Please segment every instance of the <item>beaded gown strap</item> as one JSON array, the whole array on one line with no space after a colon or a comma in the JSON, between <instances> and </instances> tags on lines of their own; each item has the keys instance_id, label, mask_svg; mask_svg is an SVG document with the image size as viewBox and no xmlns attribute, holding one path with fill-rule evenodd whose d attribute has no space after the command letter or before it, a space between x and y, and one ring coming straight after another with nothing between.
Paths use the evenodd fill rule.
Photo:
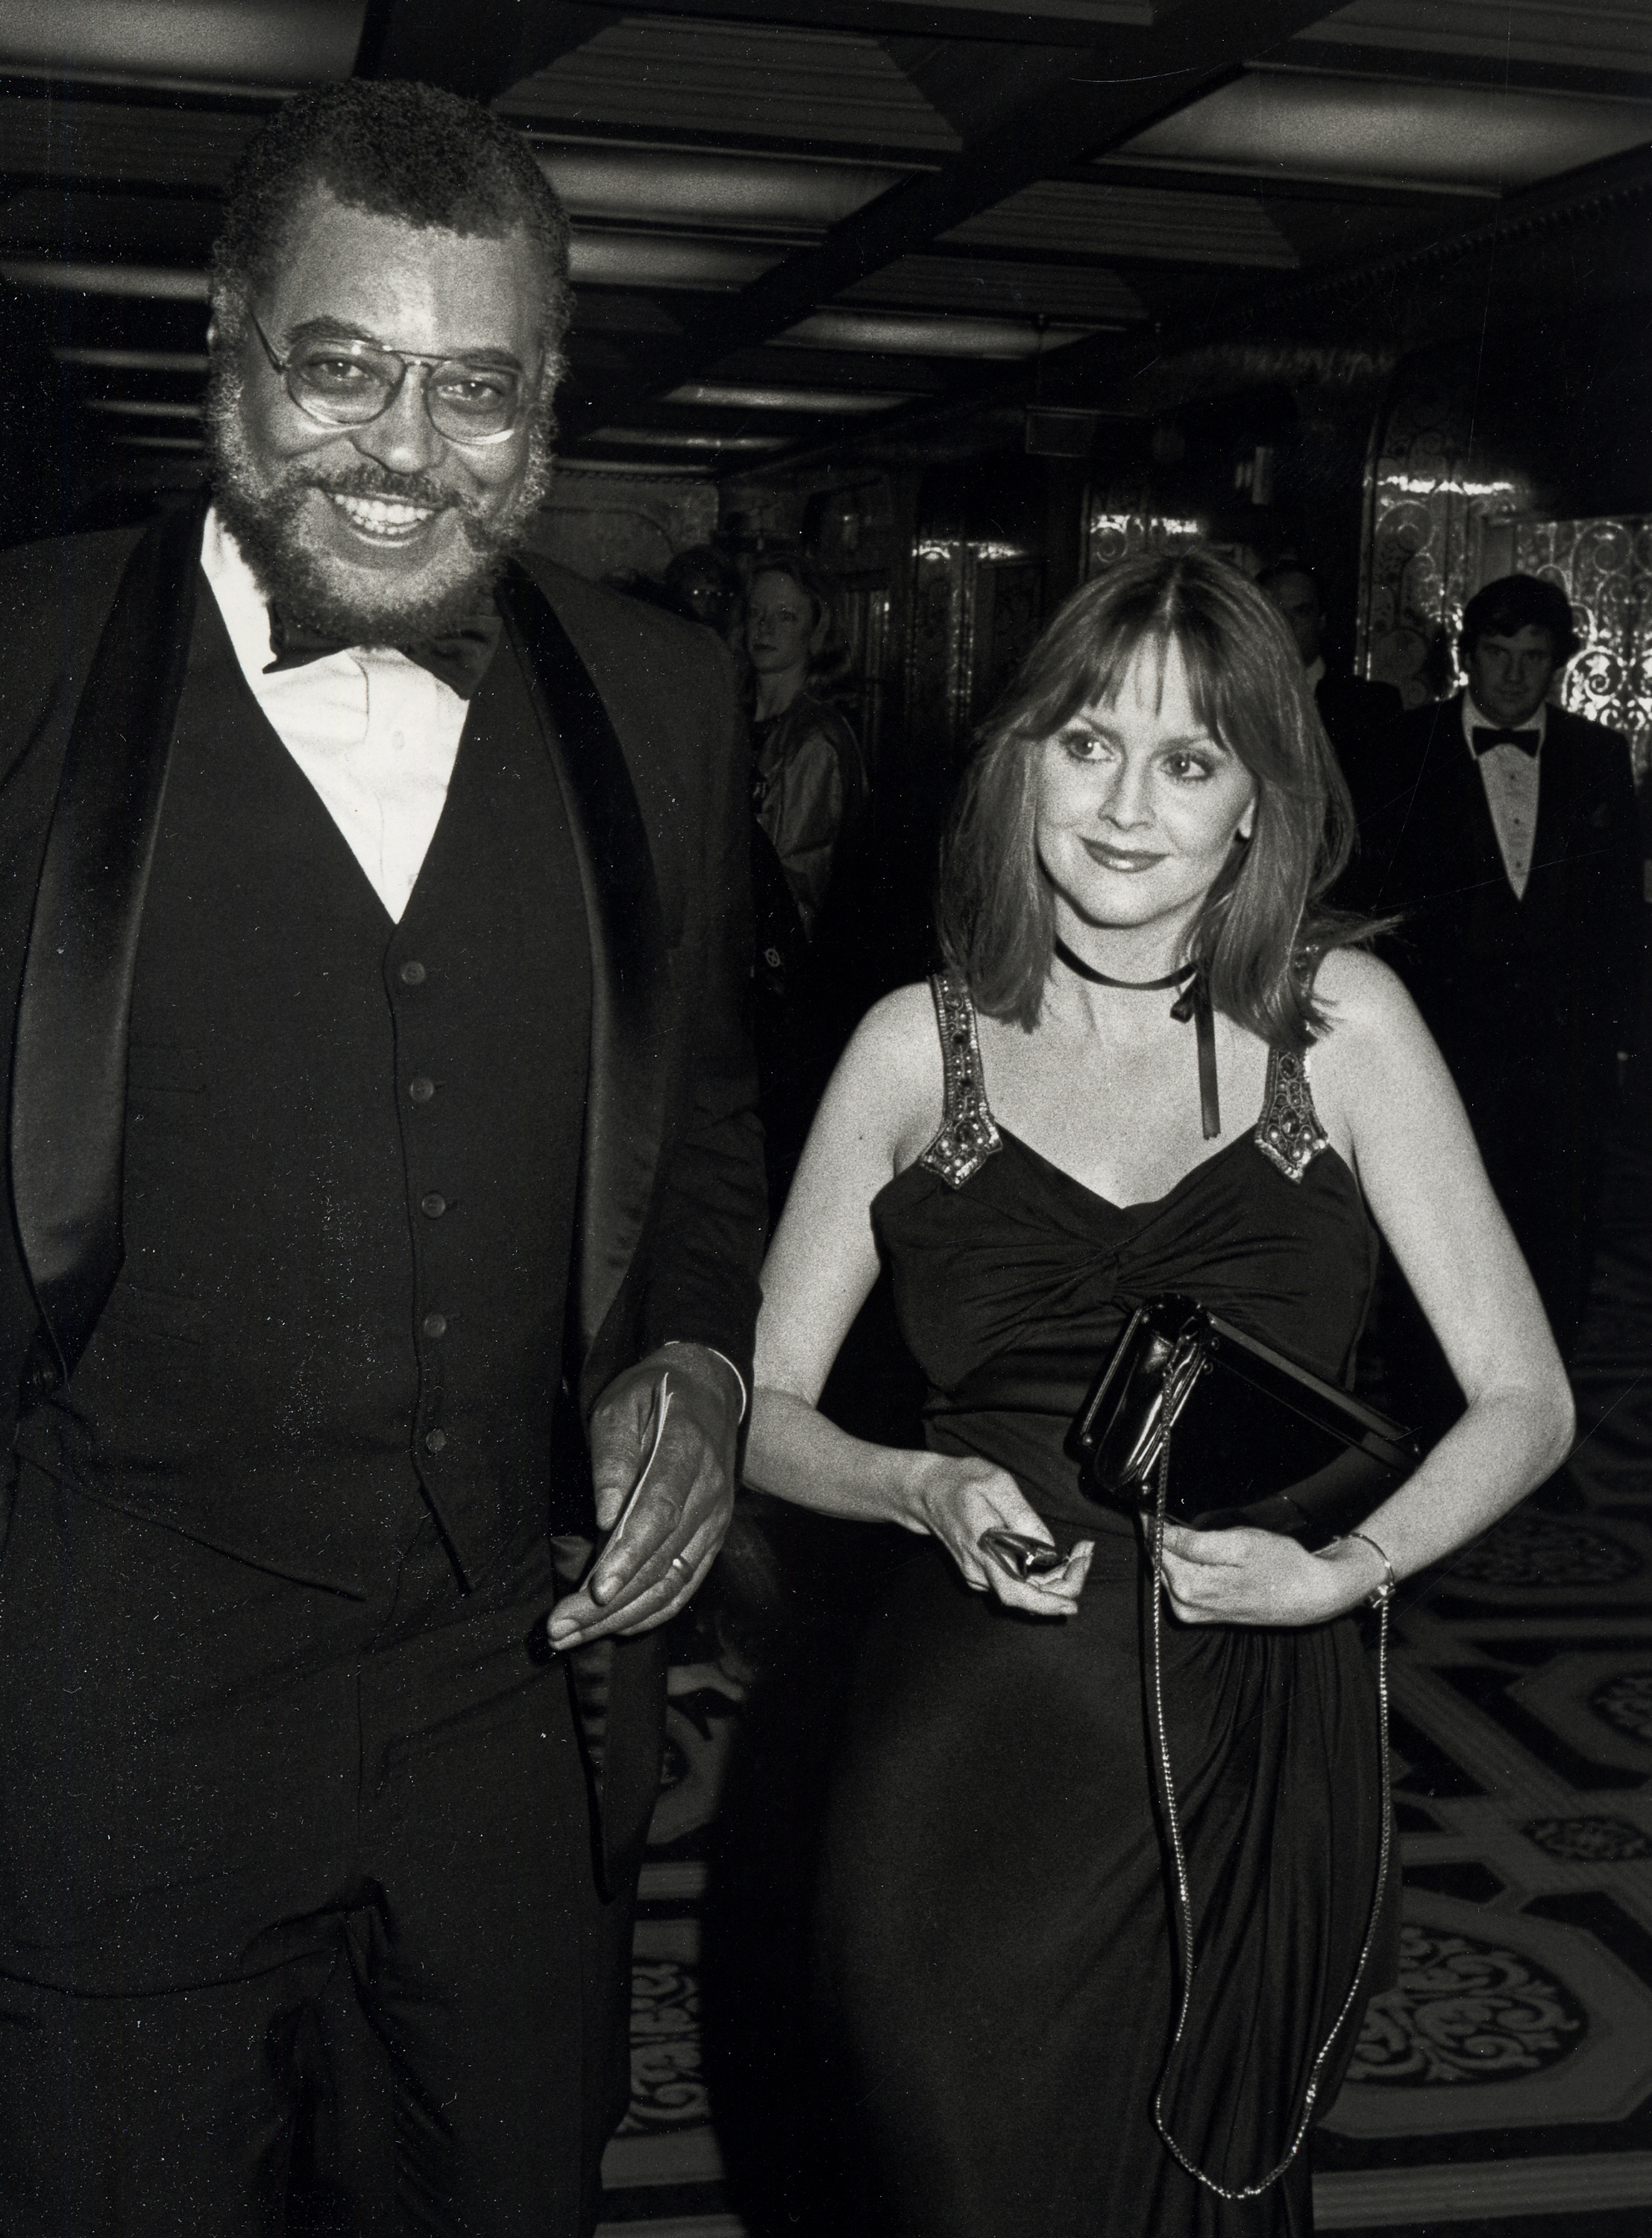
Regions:
<instances>
[{"instance_id":1,"label":"beaded gown strap","mask_svg":"<svg viewBox=\"0 0 1652 2238\"><path fill-rule=\"evenodd\" d=\"M1305 1056L1276 1048L1270 1054L1263 1109L1252 1137L1258 1148L1290 1182L1299 1183L1315 1158L1330 1145L1313 1104Z\"/></svg>"},{"instance_id":2,"label":"beaded gown strap","mask_svg":"<svg viewBox=\"0 0 1652 2238\"><path fill-rule=\"evenodd\" d=\"M930 987L941 1038L944 1069L944 1099L942 1125L915 1162L954 1189L961 1188L1001 1146L1001 1137L993 1120L985 1095L975 1010L966 983L956 975L942 972L931 976Z\"/></svg>"}]
</instances>

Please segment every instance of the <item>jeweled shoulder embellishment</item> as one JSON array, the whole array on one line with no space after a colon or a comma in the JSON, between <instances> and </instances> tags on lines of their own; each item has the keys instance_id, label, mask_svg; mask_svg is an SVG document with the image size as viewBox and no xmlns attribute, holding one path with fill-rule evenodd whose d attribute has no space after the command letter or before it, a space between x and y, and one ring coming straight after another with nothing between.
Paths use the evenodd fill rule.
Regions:
<instances>
[{"instance_id":1,"label":"jeweled shoulder embellishment","mask_svg":"<svg viewBox=\"0 0 1652 2238\"><path fill-rule=\"evenodd\" d=\"M955 1189L961 1188L1001 1146L1001 1139L988 1106L984 1092L975 1011L966 987L950 974L935 974L930 983L942 1049L944 1073L944 1103L942 1126L915 1162Z\"/></svg>"},{"instance_id":2,"label":"jeweled shoulder embellishment","mask_svg":"<svg viewBox=\"0 0 1652 2238\"><path fill-rule=\"evenodd\" d=\"M1305 1057L1296 1053L1275 1049L1271 1053L1263 1112L1252 1135L1257 1146L1288 1180L1299 1184L1316 1155L1329 1147L1329 1139L1319 1122L1312 1102Z\"/></svg>"}]
</instances>

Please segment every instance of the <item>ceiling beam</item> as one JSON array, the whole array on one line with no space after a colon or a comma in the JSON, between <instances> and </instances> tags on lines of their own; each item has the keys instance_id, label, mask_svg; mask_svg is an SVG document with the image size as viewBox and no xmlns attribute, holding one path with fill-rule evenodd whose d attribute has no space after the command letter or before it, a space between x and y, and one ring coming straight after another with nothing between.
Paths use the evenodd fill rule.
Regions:
<instances>
[{"instance_id":1,"label":"ceiling beam","mask_svg":"<svg viewBox=\"0 0 1652 2238\"><path fill-rule=\"evenodd\" d=\"M882 39L910 36L1026 45L1031 43L1090 49L1115 25L1144 30L1166 14L1161 0L1157 15L1140 0L1112 0L1111 5L1067 5L1061 0L1017 9L1004 0L646 0L647 13L863 34ZM599 0L613 22L638 12L639 0Z\"/></svg>"},{"instance_id":2,"label":"ceiling beam","mask_svg":"<svg viewBox=\"0 0 1652 2238\"><path fill-rule=\"evenodd\" d=\"M789 472L828 459L869 457L876 446L909 442L971 414L1017 408L1038 394L1047 405L1094 409L1100 399L1124 399L1127 386L1160 365L1200 350L1295 340L1332 350L1409 350L1479 330L1521 328L1544 290L1530 288L1527 268L1501 254L1518 242L1555 237L1563 263L1576 252L1563 242L1567 228L1616 224L1640 238L1652 202L1652 149L1638 149L1506 198L1490 219L1429 229L1407 242L1336 262L1285 281L1269 281L1232 299L1215 317L1206 311L1145 331L1094 336L1044 358L1041 367L1004 368L964 398L937 398L896 408L863 436L807 446L774 462ZM1401 331L1393 313L1431 283L1448 315L1428 321L1429 332ZM1382 295L1381 334L1372 334L1372 296ZM1652 299L1643 281L1640 297Z\"/></svg>"},{"instance_id":3,"label":"ceiling beam","mask_svg":"<svg viewBox=\"0 0 1652 2238\"><path fill-rule=\"evenodd\" d=\"M563 422L569 439L613 418L660 387L675 387L718 355L766 341L862 279L1036 180L1113 147L1236 75L1242 57L1270 50L1324 14L1324 0L1186 0L1165 22L1151 30L1119 29L1087 50L1032 47L1023 50L1005 85L1003 58L995 48L976 48L968 58L943 50L926 66L949 107L976 120L959 155L893 189L831 228L816 246L796 252L730 302L704 315L649 372L602 385L587 399L569 399Z\"/></svg>"},{"instance_id":4,"label":"ceiling beam","mask_svg":"<svg viewBox=\"0 0 1652 2238\"><path fill-rule=\"evenodd\" d=\"M353 75L360 77L413 79L486 102L580 45L616 19L610 11L581 0L542 0L527 9L518 0L368 0Z\"/></svg>"},{"instance_id":5,"label":"ceiling beam","mask_svg":"<svg viewBox=\"0 0 1652 2238\"><path fill-rule=\"evenodd\" d=\"M1482 53L1419 48L1398 39L1391 44L1366 35L1358 41L1316 38L1311 33L1294 41L1285 53L1274 58L1280 67L1343 76L1365 76L1382 81L1431 83L1615 99L1644 99L1652 94L1652 70L1512 57L1489 41Z\"/></svg>"}]
</instances>

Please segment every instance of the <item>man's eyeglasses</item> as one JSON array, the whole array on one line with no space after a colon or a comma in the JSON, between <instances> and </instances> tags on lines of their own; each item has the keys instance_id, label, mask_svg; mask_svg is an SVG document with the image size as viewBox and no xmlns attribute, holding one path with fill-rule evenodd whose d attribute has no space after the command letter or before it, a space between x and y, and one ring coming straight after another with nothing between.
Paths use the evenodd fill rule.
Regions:
<instances>
[{"instance_id":1,"label":"man's eyeglasses","mask_svg":"<svg viewBox=\"0 0 1652 2238\"><path fill-rule=\"evenodd\" d=\"M314 339L302 344L285 359L280 358L249 305L248 314L271 365L299 411L318 424L342 427L361 427L380 418L396 401L411 365L428 367L423 384L423 406L433 425L446 439L463 445L491 445L514 434L524 409L524 378L512 369L384 348L364 341Z\"/></svg>"}]
</instances>

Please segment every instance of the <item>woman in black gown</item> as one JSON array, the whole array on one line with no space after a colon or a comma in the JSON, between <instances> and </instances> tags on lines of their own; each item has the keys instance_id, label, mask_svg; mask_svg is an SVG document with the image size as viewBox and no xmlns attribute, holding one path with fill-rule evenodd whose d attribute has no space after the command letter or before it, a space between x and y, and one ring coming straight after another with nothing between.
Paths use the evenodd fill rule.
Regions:
<instances>
[{"instance_id":1,"label":"woman in black gown","mask_svg":"<svg viewBox=\"0 0 1652 2238\"><path fill-rule=\"evenodd\" d=\"M820 1930L828 2018L848 2068L876 2222L909 2238L1293 2238L1312 2228L1305 2154L1257 2199L1234 2202L1198 2182L1165 2148L1153 2104L1189 2160L1231 2192L1265 2176L1297 2133L1313 2066L1337 2024L1371 1923L1381 1828L1377 1706L1352 1611L1482 1530L1556 1465L1570 1438L1570 1398L1541 1311L1438 1056L1398 983L1320 899L1344 857L1345 796L1283 624L1239 573L1193 553L1121 565L1067 602L988 726L949 836L940 896L945 973L882 1002L864 1023L828 1091L767 1266L748 1477L766 1490L835 1514L895 1522L924 1539L887 1589L862 1652L827 1837ZM1349 1381L1377 1253L1374 1215L1442 1341L1468 1402L1460 1421L1364 1531L1318 1553L1262 1531L1166 1532L1165 1711L1199 1935L1193 2012L1167 2068L1178 1991L1163 1837L1150 1774L1143 1650L1153 1586L1134 1525L1082 1498L1066 1444L1074 1417L1134 1301L1182 1291L1329 1381ZM927 1451L876 1447L836 1431L813 1402L881 1261L890 1266L903 1334L928 1377ZM1204 1134L1195 1028L1173 1014L1171 974L1194 963L1212 999L1221 1134ZM1052 1541L1063 1560L1045 1579L1014 1579L980 1545L994 1526ZM1353 2011L1320 2074L1323 2113L1359 2023ZM1390 1904L1361 1990L1381 1986L1393 1927Z\"/></svg>"}]
</instances>

